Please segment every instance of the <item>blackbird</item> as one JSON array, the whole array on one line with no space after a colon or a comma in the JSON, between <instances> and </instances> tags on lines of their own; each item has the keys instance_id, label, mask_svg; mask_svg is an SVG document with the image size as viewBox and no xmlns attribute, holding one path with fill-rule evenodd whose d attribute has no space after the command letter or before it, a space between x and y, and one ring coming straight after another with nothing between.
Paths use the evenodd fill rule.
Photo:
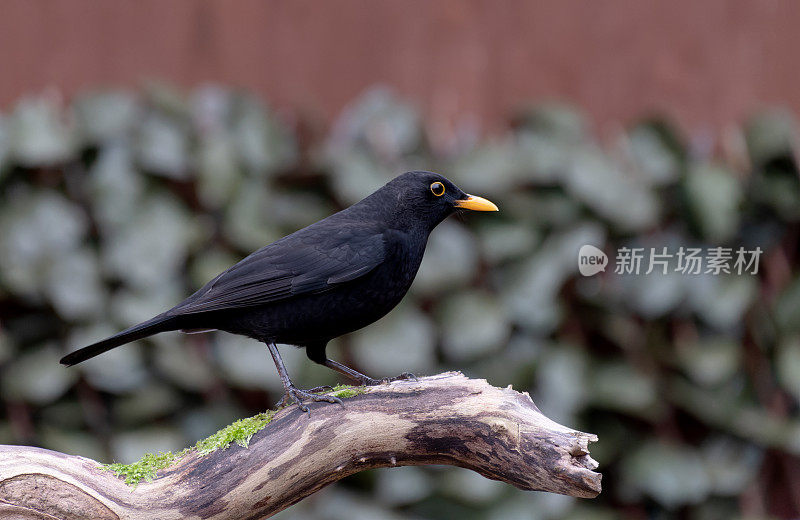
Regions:
<instances>
[{"instance_id":1,"label":"blackbird","mask_svg":"<svg viewBox=\"0 0 800 520\"><path fill-rule=\"evenodd\" d=\"M497 211L497 206L483 198L466 194L444 176L429 171L413 171L402 174L356 204L259 249L225 271L180 303L163 313L108 338L66 355L60 363L71 366L127 343L165 331L201 332L219 330L256 339L267 345L285 389L284 402L295 401L303 411L308 411L302 400L341 402L338 398L295 387L288 375L275 343L305 347L308 358L354 379L364 386L381 382L326 357L326 344L332 339L371 324L396 306L408 290L418 271L430 232L448 216L460 210Z\"/></svg>"}]
</instances>

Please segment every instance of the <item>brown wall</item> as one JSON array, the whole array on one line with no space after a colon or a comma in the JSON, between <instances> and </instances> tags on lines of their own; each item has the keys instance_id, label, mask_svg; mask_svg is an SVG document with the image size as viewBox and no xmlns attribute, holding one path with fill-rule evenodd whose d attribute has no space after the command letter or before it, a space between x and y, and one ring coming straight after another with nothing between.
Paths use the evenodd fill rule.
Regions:
<instances>
[{"instance_id":1,"label":"brown wall","mask_svg":"<svg viewBox=\"0 0 800 520\"><path fill-rule=\"evenodd\" d=\"M295 108L329 119L366 87L377 82L387 83L418 103L434 125L448 125L463 117L477 116L486 128L497 129L512 109L524 101L556 98L573 101L588 111L603 128L652 111L668 113L686 127L699 131L720 129L764 105L781 104L800 110L800 69L796 55L800 49L800 2L769 0L579 1L335 0L0 0L0 105L5 109L20 95L56 86L68 96L83 88L101 85L136 85L143 78L162 78L186 87L209 80L251 88L277 106Z\"/></svg>"}]
</instances>

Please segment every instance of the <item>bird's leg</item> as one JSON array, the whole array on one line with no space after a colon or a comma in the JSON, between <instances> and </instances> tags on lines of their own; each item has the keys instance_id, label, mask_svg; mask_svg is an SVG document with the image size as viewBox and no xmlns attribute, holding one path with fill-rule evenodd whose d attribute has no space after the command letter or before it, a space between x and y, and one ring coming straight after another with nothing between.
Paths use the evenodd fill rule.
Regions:
<instances>
[{"instance_id":1,"label":"bird's leg","mask_svg":"<svg viewBox=\"0 0 800 520\"><path fill-rule=\"evenodd\" d=\"M356 381L361 385L366 386L370 386L380 384L381 381L372 378L340 363L330 359L325 359L324 365Z\"/></svg>"},{"instance_id":2,"label":"bird's leg","mask_svg":"<svg viewBox=\"0 0 800 520\"><path fill-rule=\"evenodd\" d=\"M296 402L299 408L310 415L310 411L307 406L303 403L303 399L310 399L311 401L324 402L343 404L340 398L330 395L321 395L313 393L309 391L296 388L291 381L275 343L270 341L266 343L277 369L285 390L284 397L278 402L278 407L288 404L292 401Z\"/></svg>"},{"instance_id":3,"label":"bird's leg","mask_svg":"<svg viewBox=\"0 0 800 520\"><path fill-rule=\"evenodd\" d=\"M417 380L416 375L406 372L394 377L380 379L380 380L372 378L336 361L325 358L324 365L357 381L363 386L372 386L387 382L398 380Z\"/></svg>"}]
</instances>

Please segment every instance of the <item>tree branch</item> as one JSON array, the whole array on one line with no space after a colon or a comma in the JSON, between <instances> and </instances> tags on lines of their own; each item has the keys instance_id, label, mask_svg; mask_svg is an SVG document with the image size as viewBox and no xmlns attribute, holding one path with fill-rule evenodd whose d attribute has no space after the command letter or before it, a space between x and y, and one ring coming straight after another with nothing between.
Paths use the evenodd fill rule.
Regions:
<instances>
[{"instance_id":1,"label":"tree branch","mask_svg":"<svg viewBox=\"0 0 800 520\"><path fill-rule=\"evenodd\" d=\"M490 386L485 380L469 379L459 373L447 373L411 381L400 381L369 388L362 394L344 400L344 407L326 403L312 403L310 418L293 406L279 411L268 425L254 436L247 449L236 445L202 456L192 452L158 473L158 479L131 487L91 459L31 447L0 446L0 518L7 514L30 519L180 519L192 516L207 519L258 519L268 517L342 477L370 468L431 464L448 464L471 469L489 478L504 481L522 489L554 492L579 497L594 497L601 491L601 475L593 471L598 465L589 455L587 445L597 437L562 426L543 416L527 394Z\"/></svg>"}]
</instances>

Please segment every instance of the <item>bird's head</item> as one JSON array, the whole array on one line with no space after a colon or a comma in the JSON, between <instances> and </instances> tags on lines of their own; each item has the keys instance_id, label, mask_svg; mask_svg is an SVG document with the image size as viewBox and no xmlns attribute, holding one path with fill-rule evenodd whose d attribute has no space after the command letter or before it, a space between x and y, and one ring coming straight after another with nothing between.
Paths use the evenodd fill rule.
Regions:
<instances>
[{"instance_id":1,"label":"bird's head","mask_svg":"<svg viewBox=\"0 0 800 520\"><path fill-rule=\"evenodd\" d=\"M375 198L373 202L382 205L382 212L395 223L426 225L429 231L450 215L458 211L498 211L498 206L486 199L466 193L445 177L437 173L426 171L410 171L397 177L369 197Z\"/></svg>"}]
</instances>

